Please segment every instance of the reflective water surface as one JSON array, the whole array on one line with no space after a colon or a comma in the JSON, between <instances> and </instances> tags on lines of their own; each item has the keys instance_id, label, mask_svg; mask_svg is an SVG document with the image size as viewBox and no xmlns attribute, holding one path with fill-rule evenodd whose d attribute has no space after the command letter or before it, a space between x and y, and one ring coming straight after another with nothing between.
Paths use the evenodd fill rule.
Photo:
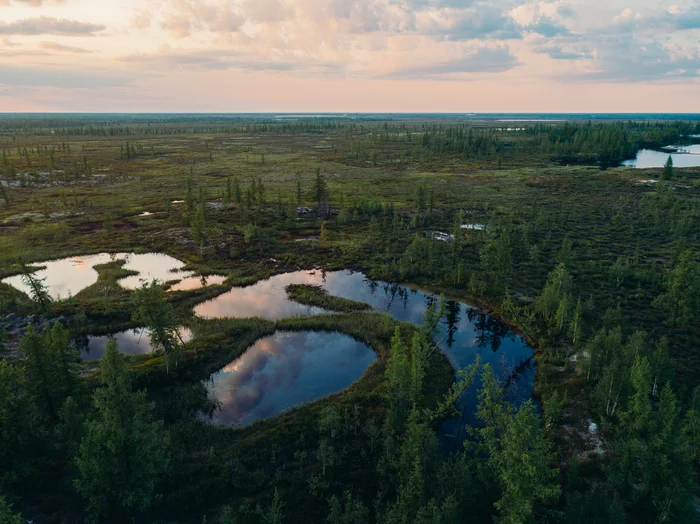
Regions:
<instances>
[{"instance_id":1,"label":"reflective water surface","mask_svg":"<svg viewBox=\"0 0 700 524\"><path fill-rule=\"evenodd\" d=\"M131 355L147 354L153 352L153 347L150 341L149 332L146 328L136 328L138 329L128 330L113 334L109 336L90 336L78 341L82 359L88 361L99 360L103 355L109 338L115 338L120 352ZM182 327L179 331L180 336L184 342L188 342L192 337L191 331Z\"/></svg>"},{"instance_id":2,"label":"reflective water surface","mask_svg":"<svg viewBox=\"0 0 700 524\"><path fill-rule=\"evenodd\" d=\"M647 168L662 168L668 159L669 153L645 149L638 152L636 159L628 160L622 163L623 166L633 167L642 169ZM695 167L700 166L700 145L693 145L689 146L682 146L682 152L672 153L670 155L673 161L674 167Z\"/></svg>"},{"instance_id":3,"label":"reflective water surface","mask_svg":"<svg viewBox=\"0 0 700 524\"><path fill-rule=\"evenodd\" d=\"M140 274L125 278L119 281L119 284L126 289L135 289L140 286L143 282L150 282L154 279L164 282L175 280L179 280L191 276L192 272L186 272L181 269L186 265L177 259L161 253L150 253L146 254L127 254L123 256L127 262L123 268L136 271Z\"/></svg>"},{"instance_id":4,"label":"reflective water surface","mask_svg":"<svg viewBox=\"0 0 700 524\"><path fill-rule=\"evenodd\" d=\"M215 424L236 426L249 424L256 420L274 416L290 408L344 389L360 378L371 363L377 359L375 353L366 345L346 335L335 333L311 332L278 332L273 335L259 340L240 357L216 373L205 383L212 398L219 402L219 407L214 413L211 420Z\"/></svg>"},{"instance_id":5,"label":"reflective water surface","mask_svg":"<svg viewBox=\"0 0 700 524\"><path fill-rule=\"evenodd\" d=\"M212 275L210 276L194 276L185 278L176 284L170 287L167 291L188 291L200 289L209 286L223 284L227 277L219 275Z\"/></svg>"},{"instance_id":6,"label":"reflective water surface","mask_svg":"<svg viewBox=\"0 0 700 524\"><path fill-rule=\"evenodd\" d=\"M333 272L301 271L279 275L245 288L236 288L195 308L195 313L204 317L247 317L258 316L272 321L295 315L310 315L324 312L318 308L301 305L289 300L284 289L289 284L312 284L321 286L333 295L368 303L377 311L387 312L395 319L420 324L429 305L440 297L401 285L369 280L364 274L345 270ZM531 398L535 371L534 363L531 359L533 352L527 342L497 319L460 302L448 301L447 314L437 339L442 350L457 370L472 364L478 354L483 363L489 363L506 386L506 396L516 404ZM476 404L476 384L460 401L460 408L465 412L465 421L471 421ZM456 434L461 422L447 421L440 432L445 435Z\"/></svg>"},{"instance_id":7,"label":"reflective water surface","mask_svg":"<svg viewBox=\"0 0 700 524\"><path fill-rule=\"evenodd\" d=\"M128 289L133 289L139 286L142 278L148 281L154 278L164 281L177 280L190 276L190 272L183 272L184 263L168 255L156 253L143 254L125 253L100 253L102 254L78 256L32 264L36 266L46 266L33 274L38 278L43 279L52 298L56 300L65 299L76 294L96 282L98 278L98 272L92 266L103 264L117 260L126 260L125 269L139 272L138 275L128 277L119 281L120 285ZM24 292L29 293L29 287L24 284L20 275L16 275L2 280L2 282L11 285Z\"/></svg>"}]
</instances>

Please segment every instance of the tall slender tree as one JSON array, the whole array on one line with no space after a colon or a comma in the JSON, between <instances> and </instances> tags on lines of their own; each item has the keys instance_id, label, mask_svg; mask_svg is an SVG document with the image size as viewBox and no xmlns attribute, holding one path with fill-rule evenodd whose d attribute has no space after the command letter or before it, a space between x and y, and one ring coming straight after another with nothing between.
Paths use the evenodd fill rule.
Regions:
<instances>
[{"instance_id":1,"label":"tall slender tree","mask_svg":"<svg viewBox=\"0 0 700 524\"><path fill-rule=\"evenodd\" d=\"M132 519L138 523L143 521L142 512L152 506L158 498L158 483L168 466L169 460L167 435L162 428L162 422L153 421L153 405L147 401L145 391L133 392L129 374L124 358L119 352L115 341L110 339L100 362L100 372L99 379L102 386L94 394L94 403L98 413L97 418L88 424L87 433L81 445L77 463L81 477L75 481L76 490L86 499L89 522L124 522Z\"/></svg>"}]
</instances>

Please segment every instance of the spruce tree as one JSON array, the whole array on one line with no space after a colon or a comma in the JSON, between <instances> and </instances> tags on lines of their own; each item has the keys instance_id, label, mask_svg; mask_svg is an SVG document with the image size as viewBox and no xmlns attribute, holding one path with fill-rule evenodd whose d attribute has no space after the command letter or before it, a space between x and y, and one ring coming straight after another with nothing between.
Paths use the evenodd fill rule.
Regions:
<instances>
[{"instance_id":1,"label":"spruce tree","mask_svg":"<svg viewBox=\"0 0 700 524\"><path fill-rule=\"evenodd\" d=\"M100 364L99 380L102 386L94 394L94 403L98 416L88 424L86 436L81 444L77 464L81 477L75 481L76 490L86 499L89 522L124 522L130 519L140 522L142 513L154 504L158 498L157 485L169 464L168 439L162 428L162 422L153 421L152 412L155 406L148 402L145 391L133 392L128 369L123 356L119 353L116 342L112 339L108 342Z\"/></svg>"},{"instance_id":2,"label":"spruce tree","mask_svg":"<svg viewBox=\"0 0 700 524\"><path fill-rule=\"evenodd\" d=\"M134 321L145 326L149 332L149 337L153 348L161 349L165 352L166 367L168 374L171 362L177 364L181 351L181 347L178 341L182 342L179 335L177 320L173 306L168 302L164 291L157 281L153 280L150 284L144 282L141 287L135 290L132 297L132 302L134 307L133 314Z\"/></svg>"},{"instance_id":3,"label":"spruce tree","mask_svg":"<svg viewBox=\"0 0 700 524\"><path fill-rule=\"evenodd\" d=\"M661 175L661 180L672 180L674 177L674 167L673 160L671 155L669 155L667 160L664 165Z\"/></svg>"}]
</instances>

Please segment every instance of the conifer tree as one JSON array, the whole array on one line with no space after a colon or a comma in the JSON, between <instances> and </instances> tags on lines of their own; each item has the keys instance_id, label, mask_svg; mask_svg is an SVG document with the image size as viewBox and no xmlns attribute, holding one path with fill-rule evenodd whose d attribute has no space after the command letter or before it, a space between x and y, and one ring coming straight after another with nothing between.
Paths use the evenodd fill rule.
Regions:
<instances>
[{"instance_id":1,"label":"conifer tree","mask_svg":"<svg viewBox=\"0 0 700 524\"><path fill-rule=\"evenodd\" d=\"M140 324L145 325L149 332L152 347L163 350L165 354L166 368L169 374L170 363L177 363L181 348L178 339L182 342L179 335L177 320L173 306L168 302L164 291L157 281L153 280L150 284L144 282L141 287L134 291L132 300L134 308L133 319Z\"/></svg>"},{"instance_id":2,"label":"conifer tree","mask_svg":"<svg viewBox=\"0 0 700 524\"><path fill-rule=\"evenodd\" d=\"M132 518L138 522L142 520L142 512L152 506L158 497L157 485L169 463L167 435L162 431L162 422L153 422L152 413L154 406L147 401L145 391L133 391L127 366L115 343L113 339L108 342L100 364L99 380L102 386L94 394L94 403L98 413L97 418L88 424L86 436L81 444L77 464L81 477L75 481L76 490L87 500L88 518L90 522L123 522Z\"/></svg>"},{"instance_id":3,"label":"conifer tree","mask_svg":"<svg viewBox=\"0 0 700 524\"><path fill-rule=\"evenodd\" d=\"M4 524L22 524L23 522L20 514L13 511L12 507L6 500L4 496L0 492L0 521Z\"/></svg>"},{"instance_id":4,"label":"conifer tree","mask_svg":"<svg viewBox=\"0 0 700 524\"><path fill-rule=\"evenodd\" d=\"M20 262L23 283L29 288L29 294L33 301L38 307L43 314L47 312L52 301L51 297L49 294L48 289L44 283L46 279L37 278L24 263Z\"/></svg>"},{"instance_id":5,"label":"conifer tree","mask_svg":"<svg viewBox=\"0 0 700 524\"><path fill-rule=\"evenodd\" d=\"M673 160L671 155L669 155L668 158L663 167L661 175L661 180L672 180L674 177L674 167Z\"/></svg>"},{"instance_id":6,"label":"conifer tree","mask_svg":"<svg viewBox=\"0 0 700 524\"><path fill-rule=\"evenodd\" d=\"M41 467L37 452L42 448L41 438L42 434L38 421L34 400L23 369L10 363L7 359L0 358L0 493L9 491L31 478Z\"/></svg>"}]
</instances>

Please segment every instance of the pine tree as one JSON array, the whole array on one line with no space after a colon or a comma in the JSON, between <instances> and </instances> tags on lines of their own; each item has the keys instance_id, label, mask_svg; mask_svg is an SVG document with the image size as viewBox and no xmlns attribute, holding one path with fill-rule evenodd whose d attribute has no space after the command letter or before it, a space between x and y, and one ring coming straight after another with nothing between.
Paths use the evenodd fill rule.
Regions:
<instances>
[{"instance_id":1,"label":"pine tree","mask_svg":"<svg viewBox=\"0 0 700 524\"><path fill-rule=\"evenodd\" d=\"M426 371L428 352L428 342L419 332L415 332L412 342L411 377L411 396L414 403L419 402L423 391L423 384Z\"/></svg>"},{"instance_id":2,"label":"pine tree","mask_svg":"<svg viewBox=\"0 0 700 524\"><path fill-rule=\"evenodd\" d=\"M234 180L234 193L235 201L239 206L242 202L242 196L240 184L237 177Z\"/></svg>"},{"instance_id":3,"label":"pine tree","mask_svg":"<svg viewBox=\"0 0 700 524\"><path fill-rule=\"evenodd\" d=\"M145 391L133 392L128 369L115 341L109 340L101 360L99 380L103 386L94 393L94 403L98 413L97 418L88 424L86 436L83 440L77 462L81 477L75 481L76 489L86 500L90 522L123 522L130 517L140 521L141 512L149 508L157 498L157 485L169 462L167 436L162 429L162 422L154 422L152 418L153 404L147 403Z\"/></svg>"},{"instance_id":4,"label":"pine tree","mask_svg":"<svg viewBox=\"0 0 700 524\"><path fill-rule=\"evenodd\" d=\"M643 438L648 434L651 429L651 418L652 414L651 401L651 391L652 387L651 368L648 359L644 356L640 356L635 361L632 367L631 374L631 385L634 392L630 399L627 411L623 415L623 429L629 438Z\"/></svg>"},{"instance_id":5,"label":"pine tree","mask_svg":"<svg viewBox=\"0 0 700 524\"><path fill-rule=\"evenodd\" d=\"M673 330L677 325L685 329L700 312L700 264L694 260L694 254L689 250L682 253L678 261L667 278L667 291L654 301L654 305L665 311L668 323Z\"/></svg>"},{"instance_id":6,"label":"pine tree","mask_svg":"<svg viewBox=\"0 0 700 524\"><path fill-rule=\"evenodd\" d=\"M370 520L370 513L368 508L363 505L361 500L353 497L349 491L345 491L343 502L336 496L331 497L329 502L330 510L327 520L328 524L369 524Z\"/></svg>"},{"instance_id":7,"label":"pine tree","mask_svg":"<svg viewBox=\"0 0 700 524\"><path fill-rule=\"evenodd\" d=\"M12 507L6 500L4 496L0 493L0 521L4 524L22 524L23 522L20 513L14 513Z\"/></svg>"},{"instance_id":8,"label":"pine tree","mask_svg":"<svg viewBox=\"0 0 700 524\"><path fill-rule=\"evenodd\" d=\"M403 341L399 328L397 327L392 338L391 351L387 366L386 373L389 383L389 399L390 405L387 420L388 427L397 433L402 431L405 425L410 410L411 400L411 365L408 358L408 351Z\"/></svg>"},{"instance_id":9,"label":"pine tree","mask_svg":"<svg viewBox=\"0 0 700 524\"><path fill-rule=\"evenodd\" d=\"M499 513L498 523L520 524L529 520L536 512L539 505L555 500L559 495L560 489L556 481L557 470L550 466L554 461L551 445L542 432L534 405L529 400L516 411L505 401L491 368L487 365L484 370L477 414L484 427L474 430L481 438L488 453L488 465L502 490L502 497L494 504Z\"/></svg>"},{"instance_id":10,"label":"pine tree","mask_svg":"<svg viewBox=\"0 0 700 524\"><path fill-rule=\"evenodd\" d=\"M651 462L648 466L650 477L649 486L651 493L650 499L655 515L654 522L691 522L697 511L693 506L693 480L692 461L683 438L683 423L680 407L671 386L668 382L661 391L658 406L658 411L655 415L654 432L650 440Z\"/></svg>"},{"instance_id":11,"label":"pine tree","mask_svg":"<svg viewBox=\"0 0 700 524\"><path fill-rule=\"evenodd\" d=\"M700 468L700 386L696 386L693 392L688 410L686 416L685 428L684 428L686 440L689 446L691 457L696 468Z\"/></svg>"},{"instance_id":12,"label":"pine tree","mask_svg":"<svg viewBox=\"0 0 700 524\"><path fill-rule=\"evenodd\" d=\"M171 362L177 363L181 351L181 347L178 341L182 342L179 335L177 320L173 306L168 302L164 290L154 279L150 284L144 282L141 287L134 291L132 301L134 309L133 314L134 321L145 326L148 330L152 347L161 349L165 352L166 367L168 374Z\"/></svg>"},{"instance_id":13,"label":"pine tree","mask_svg":"<svg viewBox=\"0 0 700 524\"><path fill-rule=\"evenodd\" d=\"M324 178L321 174L320 168L317 168L315 180L314 185L314 194L317 205L318 213L325 217L327 213L327 194L326 183Z\"/></svg>"},{"instance_id":14,"label":"pine tree","mask_svg":"<svg viewBox=\"0 0 700 524\"><path fill-rule=\"evenodd\" d=\"M324 243L328 241L328 236L329 238L328 232L326 226L326 221L322 221L319 237L320 241Z\"/></svg>"},{"instance_id":15,"label":"pine tree","mask_svg":"<svg viewBox=\"0 0 700 524\"><path fill-rule=\"evenodd\" d=\"M414 199L415 203L415 213L420 214L425 210L426 204L426 186L424 180L416 187L416 191Z\"/></svg>"},{"instance_id":16,"label":"pine tree","mask_svg":"<svg viewBox=\"0 0 700 524\"><path fill-rule=\"evenodd\" d=\"M28 287L30 291L29 294L33 301L43 313L47 313L53 298L49 295L48 289L44 283L46 279L42 279L35 277L25 264L20 262L23 283Z\"/></svg>"},{"instance_id":17,"label":"pine tree","mask_svg":"<svg viewBox=\"0 0 700 524\"><path fill-rule=\"evenodd\" d=\"M28 382L31 386L31 390L41 414L52 423L58 422L59 410L65 399L74 388L75 379L69 368L70 361L75 360L67 333L60 324L56 323L51 330L41 334L37 333L33 326L29 326L21 343L20 351L25 361Z\"/></svg>"},{"instance_id":18,"label":"pine tree","mask_svg":"<svg viewBox=\"0 0 700 524\"><path fill-rule=\"evenodd\" d=\"M669 155L668 158L663 167L661 175L661 180L672 180L674 177L674 167L673 160L671 155Z\"/></svg>"},{"instance_id":19,"label":"pine tree","mask_svg":"<svg viewBox=\"0 0 700 524\"><path fill-rule=\"evenodd\" d=\"M260 516L264 524L282 524L284 520L284 516L283 512L284 504L277 488L275 488L273 500L267 510L263 510L259 505L256 511Z\"/></svg>"},{"instance_id":20,"label":"pine tree","mask_svg":"<svg viewBox=\"0 0 700 524\"><path fill-rule=\"evenodd\" d=\"M580 297L579 297L570 322L569 325L569 335L575 348L583 341L585 323L583 305Z\"/></svg>"},{"instance_id":21,"label":"pine tree","mask_svg":"<svg viewBox=\"0 0 700 524\"><path fill-rule=\"evenodd\" d=\"M32 478L34 474L40 471L43 459L40 455L43 446L41 440L42 433L38 423L38 419L32 395L31 387L28 383L23 369L10 363L7 359L2 358L0 362L0 492L7 492Z\"/></svg>"}]
</instances>

